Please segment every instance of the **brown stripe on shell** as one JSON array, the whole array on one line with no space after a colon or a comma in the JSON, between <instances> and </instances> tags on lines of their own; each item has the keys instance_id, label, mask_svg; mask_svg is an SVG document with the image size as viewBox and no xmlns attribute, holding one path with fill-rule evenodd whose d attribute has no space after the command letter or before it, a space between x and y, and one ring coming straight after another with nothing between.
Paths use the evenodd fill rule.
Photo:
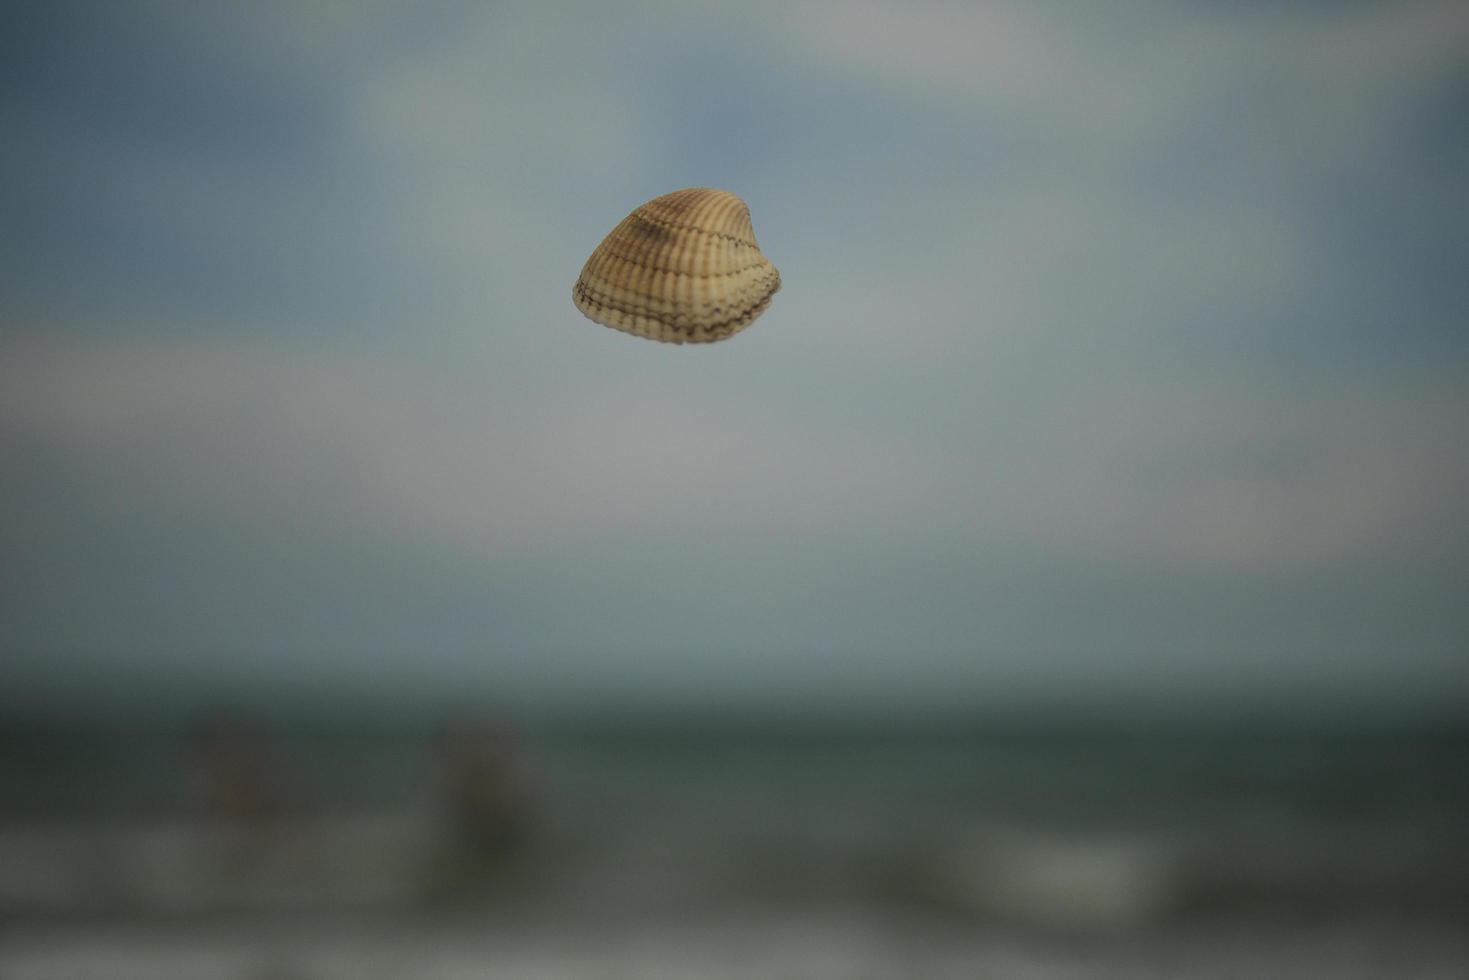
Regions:
<instances>
[{"instance_id":1,"label":"brown stripe on shell","mask_svg":"<svg viewBox=\"0 0 1469 980\"><path fill-rule=\"evenodd\" d=\"M675 343L720 341L744 329L763 312L780 286L779 271L760 253L746 204L734 194L710 188L690 188L661 196L637 208L611 232L589 258L572 292L575 304L587 317L604 325L653 340Z\"/></svg>"}]
</instances>

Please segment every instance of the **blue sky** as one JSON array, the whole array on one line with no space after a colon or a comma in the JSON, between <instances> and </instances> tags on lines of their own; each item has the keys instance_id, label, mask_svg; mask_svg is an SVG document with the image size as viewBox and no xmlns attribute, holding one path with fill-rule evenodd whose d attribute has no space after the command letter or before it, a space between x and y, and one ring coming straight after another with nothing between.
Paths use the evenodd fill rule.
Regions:
<instances>
[{"instance_id":1,"label":"blue sky","mask_svg":"<svg viewBox=\"0 0 1469 980\"><path fill-rule=\"evenodd\" d=\"M470 692L523 705L760 704L882 707L1084 701L1123 705L1218 697L1291 703L1456 704L1469 694L1469 456L1462 449L1469 422L1469 146L1458 123L1469 108L1469 17L1461 4L647 4L11 5L4 14L0 90L0 646L14 664L5 704L157 702L300 691L426 699ZM742 195L785 286L764 318L734 341L696 350L657 346L590 324L572 306L569 290L592 247L638 202L684 186L719 186Z\"/></svg>"}]
</instances>

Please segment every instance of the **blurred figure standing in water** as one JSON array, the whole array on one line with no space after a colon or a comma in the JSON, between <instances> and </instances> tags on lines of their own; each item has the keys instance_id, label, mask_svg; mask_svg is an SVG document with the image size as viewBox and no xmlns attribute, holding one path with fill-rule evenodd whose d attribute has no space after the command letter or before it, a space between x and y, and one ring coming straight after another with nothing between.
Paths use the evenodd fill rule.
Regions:
<instances>
[{"instance_id":1,"label":"blurred figure standing in water","mask_svg":"<svg viewBox=\"0 0 1469 980\"><path fill-rule=\"evenodd\" d=\"M193 794L196 811L211 825L243 839L260 838L279 823L283 807L282 784L263 729L248 719L232 712L220 712L206 719L198 730L194 752Z\"/></svg>"},{"instance_id":2,"label":"blurred figure standing in water","mask_svg":"<svg viewBox=\"0 0 1469 980\"><path fill-rule=\"evenodd\" d=\"M530 835L533 812L532 794L520 738L511 726L501 721L458 721L447 724L436 738L435 751L441 774L442 789L459 867L468 872L490 872L523 847Z\"/></svg>"}]
</instances>

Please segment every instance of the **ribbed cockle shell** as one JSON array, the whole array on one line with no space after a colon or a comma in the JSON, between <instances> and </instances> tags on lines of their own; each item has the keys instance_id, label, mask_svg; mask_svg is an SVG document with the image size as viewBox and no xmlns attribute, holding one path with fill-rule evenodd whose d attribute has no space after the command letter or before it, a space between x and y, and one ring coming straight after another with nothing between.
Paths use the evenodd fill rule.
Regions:
<instances>
[{"instance_id":1,"label":"ribbed cockle shell","mask_svg":"<svg viewBox=\"0 0 1469 980\"><path fill-rule=\"evenodd\" d=\"M589 258L572 292L577 307L589 318L604 325L653 340L675 343L703 343L726 339L746 327L765 310L781 283L778 271L761 252L754 236L748 206L733 193L709 188L689 188L658 197L637 208L608 235Z\"/></svg>"}]
</instances>

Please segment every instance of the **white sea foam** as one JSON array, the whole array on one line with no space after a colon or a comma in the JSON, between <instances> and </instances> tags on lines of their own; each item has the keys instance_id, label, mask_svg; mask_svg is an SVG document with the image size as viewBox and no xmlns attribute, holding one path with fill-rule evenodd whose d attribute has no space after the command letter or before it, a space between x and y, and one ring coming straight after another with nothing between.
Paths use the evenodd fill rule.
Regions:
<instances>
[{"instance_id":1,"label":"white sea foam","mask_svg":"<svg viewBox=\"0 0 1469 980\"><path fill-rule=\"evenodd\" d=\"M1110 930L1137 928L1155 923L1171 911L1175 903L1174 874L1176 856L1173 847L1162 841L1137 837L1063 834L990 829L957 846L949 878L960 900L980 913L1022 923L1051 928Z\"/></svg>"}]
</instances>

